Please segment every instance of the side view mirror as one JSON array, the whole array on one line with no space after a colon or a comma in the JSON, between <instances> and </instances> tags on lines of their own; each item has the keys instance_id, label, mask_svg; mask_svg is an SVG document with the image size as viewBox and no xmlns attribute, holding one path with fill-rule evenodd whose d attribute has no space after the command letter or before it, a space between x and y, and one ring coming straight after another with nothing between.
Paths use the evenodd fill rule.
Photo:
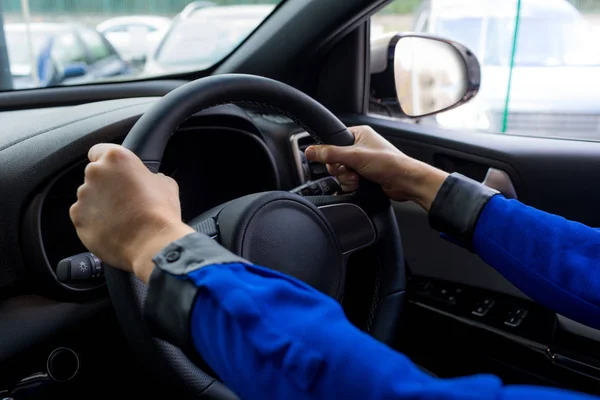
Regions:
<instances>
[{"instance_id":1,"label":"side view mirror","mask_svg":"<svg viewBox=\"0 0 600 400\"><path fill-rule=\"evenodd\" d=\"M65 66L61 77L61 81L70 78L80 77L86 75L88 71L87 64L80 62L69 64Z\"/></svg>"},{"instance_id":2,"label":"side view mirror","mask_svg":"<svg viewBox=\"0 0 600 400\"><path fill-rule=\"evenodd\" d=\"M479 90L481 75L479 62L474 54L466 47L458 43L431 35L412 33L404 33L384 36L371 41L371 100L392 111L394 117L419 118L451 109L467 102L475 96Z\"/></svg>"}]
</instances>

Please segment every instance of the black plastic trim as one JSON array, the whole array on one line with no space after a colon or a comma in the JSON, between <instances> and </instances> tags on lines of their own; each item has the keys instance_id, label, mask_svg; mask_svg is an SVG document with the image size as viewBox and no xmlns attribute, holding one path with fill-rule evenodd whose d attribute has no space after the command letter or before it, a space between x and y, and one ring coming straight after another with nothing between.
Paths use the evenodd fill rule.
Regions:
<instances>
[{"instance_id":1,"label":"black plastic trim","mask_svg":"<svg viewBox=\"0 0 600 400\"><path fill-rule=\"evenodd\" d=\"M43 189L36 195L28 206L24 214L22 236L25 250L23 253L28 266L35 274L38 288L41 292L60 296L63 295L79 296L80 299L99 294L104 293L106 284L103 279L95 281L77 283L76 285L60 282L47 256L42 237L41 216L45 199L54 186L61 178L87 162L88 161L84 159L64 169L45 185Z\"/></svg>"},{"instance_id":2,"label":"black plastic trim","mask_svg":"<svg viewBox=\"0 0 600 400\"><path fill-rule=\"evenodd\" d=\"M57 87L41 89L24 90L5 92L0 92L0 111L6 111L74 105L107 100L126 98L149 97L162 96L189 81L186 80L150 80L125 82L98 83L85 85Z\"/></svg>"},{"instance_id":3,"label":"black plastic trim","mask_svg":"<svg viewBox=\"0 0 600 400\"><path fill-rule=\"evenodd\" d=\"M197 134L201 135L205 133L199 131L209 130L216 131L229 131L247 137L257 144L267 158L268 158L271 169L272 176L271 177L277 189L280 189L281 185L281 177L279 173L279 169L272 152L271 151L263 139L257 134L241 129L224 126L213 126L205 125L200 126L197 125L193 126L177 129L175 133L180 134L194 134L197 130Z\"/></svg>"}]
</instances>

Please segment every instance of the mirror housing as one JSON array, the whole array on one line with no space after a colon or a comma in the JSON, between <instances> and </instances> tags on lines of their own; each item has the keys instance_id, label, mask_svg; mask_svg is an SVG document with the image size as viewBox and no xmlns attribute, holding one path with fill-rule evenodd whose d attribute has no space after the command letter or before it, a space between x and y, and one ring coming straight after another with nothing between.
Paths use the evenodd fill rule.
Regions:
<instances>
[{"instance_id":1,"label":"mirror housing","mask_svg":"<svg viewBox=\"0 0 600 400\"><path fill-rule=\"evenodd\" d=\"M408 32L388 34L371 40L370 66L371 70L370 101L371 105L380 107L386 110L390 117L401 118L418 118L428 116L454 108L471 100L479 90L481 78L480 65L475 55L466 47L456 42L432 35Z\"/></svg>"},{"instance_id":2,"label":"mirror housing","mask_svg":"<svg viewBox=\"0 0 600 400\"><path fill-rule=\"evenodd\" d=\"M86 75L88 71L87 64L80 62L68 64L63 69L60 81L70 78L80 77Z\"/></svg>"}]
</instances>

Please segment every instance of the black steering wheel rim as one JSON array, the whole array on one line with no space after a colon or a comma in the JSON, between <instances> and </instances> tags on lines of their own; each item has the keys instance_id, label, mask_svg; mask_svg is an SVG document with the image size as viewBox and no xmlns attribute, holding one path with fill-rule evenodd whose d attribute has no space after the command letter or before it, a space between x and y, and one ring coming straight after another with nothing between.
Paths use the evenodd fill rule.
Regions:
<instances>
[{"instance_id":1,"label":"black steering wheel rim","mask_svg":"<svg viewBox=\"0 0 600 400\"><path fill-rule=\"evenodd\" d=\"M152 172L158 172L162 155L170 137L184 121L202 110L222 104L250 104L273 110L289 117L301 126L319 142L343 146L353 145L354 138L341 121L319 103L300 91L277 81L257 76L236 74L207 77L186 84L166 95L139 119L122 144L137 154ZM196 366L177 348L159 339L153 338L144 323L142 311L147 287L131 274L112 268L106 268L107 284L119 321L135 352L161 377L161 386L168 390L178 391L196 398L221 399L232 399L236 398L223 384ZM367 208L377 203L377 211L371 211L371 218L380 237L382 268L370 333L379 340L390 345L394 342L394 335L399 324L405 286L404 265L399 233L391 205L379 187L365 183L357 194ZM331 196L325 196L314 201L326 205Z\"/></svg>"}]
</instances>

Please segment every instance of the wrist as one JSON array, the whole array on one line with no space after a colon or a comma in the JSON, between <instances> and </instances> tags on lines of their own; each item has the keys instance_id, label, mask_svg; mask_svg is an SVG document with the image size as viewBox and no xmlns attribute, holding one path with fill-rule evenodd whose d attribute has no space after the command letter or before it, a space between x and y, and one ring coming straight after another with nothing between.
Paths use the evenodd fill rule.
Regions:
<instances>
[{"instance_id":1,"label":"wrist","mask_svg":"<svg viewBox=\"0 0 600 400\"><path fill-rule=\"evenodd\" d=\"M412 167L412 171L411 175L413 179L411 185L410 199L422 207L426 211L428 212L441 186L449 175L448 173L425 163L415 160L415 163Z\"/></svg>"},{"instance_id":2,"label":"wrist","mask_svg":"<svg viewBox=\"0 0 600 400\"><path fill-rule=\"evenodd\" d=\"M138 278L147 284L154 267L154 263L151 259L161 250L169 244L195 231L191 227L179 221L175 223L166 224L160 229L138 240L138 244L132 247L132 253L130 265L133 271Z\"/></svg>"}]
</instances>

